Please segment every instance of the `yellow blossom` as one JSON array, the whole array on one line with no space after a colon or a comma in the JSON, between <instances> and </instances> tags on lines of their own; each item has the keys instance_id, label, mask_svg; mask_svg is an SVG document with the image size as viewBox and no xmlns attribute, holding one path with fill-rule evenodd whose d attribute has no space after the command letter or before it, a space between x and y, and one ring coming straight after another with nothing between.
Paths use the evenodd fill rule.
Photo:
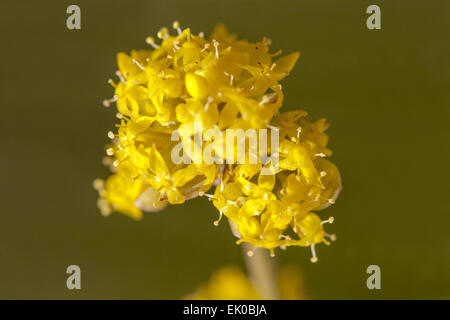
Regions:
<instances>
[{"instance_id":1,"label":"yellow blossom","mask_svg":"<svg viewBox=\"0 0 450 320\"><path fill-rule=\"evenodd\" d=\"M205 300L261 300L262 298L244 272L242 272L238 267L233 266L223 267L213 273L208 283L202 285L194 292L184 297L184 299ZM302 276L298 268L291 266L287 266L280 269L278 280L280 295L282 300L302 300L307 298L304 287Z\"/></svg>"}]
</instances>

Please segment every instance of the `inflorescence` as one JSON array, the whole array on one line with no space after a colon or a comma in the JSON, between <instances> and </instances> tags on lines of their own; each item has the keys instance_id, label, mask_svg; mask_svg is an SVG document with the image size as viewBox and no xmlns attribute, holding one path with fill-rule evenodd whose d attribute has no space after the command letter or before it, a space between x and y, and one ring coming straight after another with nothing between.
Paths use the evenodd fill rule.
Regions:
<instances>
[{"instance_id":1,"label":"inflorescence","mask_svg":"<svg viewBox=\"0 0 450 320\"><path fill-rule=\"evenodd\" d=\"M219 212L219 219L213 223L217 225L224 214L228 218L233 232L239 239L237 243L247 242L256 247L268 248L273 255L275 247L310 246L313 255L311 261L317 261L314 245L336 238L324 231L324 224L334 222L332 217L323 220L316 212L333 204L341 189L340 175L335 165L327 159L332 153L327 147L328 137L324 132L328 126L324 118L313 123L302 110L279 112L283 102L283 91L279 81L288 75L299 57L299 52L276 58L282 52L269 53L270 39L264 37L261 42L252 43L228 33L223 25L217 25L209 40L201 33L194 36L188 27L183 30L177 21L173 25L176 34L171 34L166 27L158 31L159 45L153 37L145 39L152 49L130 51L129 55L122 52L117 55L118 81L108 80L115 89L113 98L104 101L104 106L109 107L113 101L117 103L117 130L108 132L109 141L104 162L114 173L105 180L95 179L94 186L99 192L98 206L104 216L117 211L139 220L144 213L161 210L168 204L180 204L195 197L202 196L208 198ZM215 157L222 161L215 163L173 163L172 152L177 143L171 138L175 131L183 129L182 143L195 142L195 123L199 123L202 130L213 128L221 132L231 129L255 129L278 130L279 141L277 153L278 167L272 174L260 174L263 168L273 168L272 162L258 159L257 163L230 163L224 154L214 147ZM201 152L211 144L219 141L206 141L197 152ZM219 145L227 144L224 139Z\"/></svg>"}]
</instances>

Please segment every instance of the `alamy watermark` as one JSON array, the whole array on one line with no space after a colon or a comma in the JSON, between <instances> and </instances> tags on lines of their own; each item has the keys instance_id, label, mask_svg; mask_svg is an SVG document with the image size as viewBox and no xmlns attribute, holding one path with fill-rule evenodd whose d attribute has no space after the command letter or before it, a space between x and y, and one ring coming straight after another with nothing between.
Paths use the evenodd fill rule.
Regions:
<instances>
[{"instance_id":1,"label":"alamy watermark","mask_svg":"<svg viewBox=\"0 0 450 320\"><path fill-rule=\"evenodd\" d=\"M171 154L171 158L174 164L222 164L225 162L228 164L255 164L260 163L264 166L261 171L261 175L271 175L278 172L279 154L279 130L275 127L268 129L256 129L250 128L244 131L243 129L227 129L224 133L217 128L211 128L203 131L202 122L196 121L194 124L194 133L192 136L187 130L179 129L173 132L171 138L172 141L179 141L172 150ZM270 144L268 144L268 135L270 135ZM203 148L204 143L207 145Z\"/></svg>"},{"instance_id":2,"label":"alamy watermark","mask_svg":"<svg viewBox=\"0 0 450 320\"><path fill-rule=\"evenodd\" d=\"M367 7L366 12L368 14L372 14L367 18L366 22L366 25L369 30L380 29L381 29L381 10L379 6L375 5L369 5L371 6Z\"/></svg>"},{"instance_id":3,"label":"alamy watermark","mask_svg":"<svg viewBox=\"0 0 450 320\"><path fill-rule=\"evenodd\" d=\"M69 290L73 290L75 289L80 290L81 288L81 270L79 266L77 265L71 265L67 267L66 272L66 273L71 275L67 278L66 285Z\"/></svg>"},{"instance_id":4,"label":"alamy watermark","mask_svg":"<svg viewBox=\"0 0 450 320\"><path fill-rule=\"evenodd\" d=\"M77 5L69 5L66 10L66 14L71 14L67 17L66 22L66 27L70 30L80 30L81 28L81 10L79 6Z\"/></svg>"},{"instance_id":5,"label":"alamy watermark","mask_svg":"<svg viewBox=\"0 0 450 320\"><path fill-rule=\"evenodd\" d=\"M370 290L377 289L381 289L381 270L379 266L377 265L370 265L369 267L368 265L366 272L371 275L367 278L366 284L368 289Z\"/></svg>"}]
</instances>

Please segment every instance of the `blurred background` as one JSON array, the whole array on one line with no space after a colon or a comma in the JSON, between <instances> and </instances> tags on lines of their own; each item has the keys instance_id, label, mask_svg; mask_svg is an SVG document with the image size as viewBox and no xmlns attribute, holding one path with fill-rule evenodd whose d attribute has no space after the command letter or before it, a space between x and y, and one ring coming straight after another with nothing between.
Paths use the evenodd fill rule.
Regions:
<instances>
[{"instance_id":1,"label":"blurred background","mask_svg":"<svg viewBox=\"0 0 450 320\"><path fill-rule=\"evenodd\" d=\"M278 263L298 265L302 270L308 297L315 299L387 299L450 298L449 105L449 41L450 1L355 1L309 0L147 1L22 1L2 0L0 6L1 49L0 54L0 136L2 177L0 181L0 298L50 299L177 299L193 291L223 265L245 266L240 251L226 223L213 227L217 212L210 202L199 199L155 213L147 213L142 221L136 222L120 214L104 218L96 207L97 193L92 187L93 179L108 176L108 170L101 164L108 131L114 128L115 111L102 107L102 99L112 97L113 90L106 82L115 75L117 52L146 47L145 38L176 20L196 33L203 31L208 35L216 23L221 22L240 37L256 42L266 36L273 40L272 51L282 48L285 53L300 51L301 56L291 75L282 82L285 92L285 108L303 108L315 119L326 117L331 124L329 131L332 160L341 171L344 188L336 204L325 211L337 219L327 230L337 233L338 241L329 246L318 245L319 262L311 265L309 248L293 248L277 252ZM66 267L71 264L80 265L82 272L82 290L66 289ZM81 7L81 30L70 31L66 27L66 7L75 3ZM381 30L368 30L366 8L373 3L381 7ZM381 267L381 290L368 290L366 268L373 263Z\"/></svg>"}]
</instances>

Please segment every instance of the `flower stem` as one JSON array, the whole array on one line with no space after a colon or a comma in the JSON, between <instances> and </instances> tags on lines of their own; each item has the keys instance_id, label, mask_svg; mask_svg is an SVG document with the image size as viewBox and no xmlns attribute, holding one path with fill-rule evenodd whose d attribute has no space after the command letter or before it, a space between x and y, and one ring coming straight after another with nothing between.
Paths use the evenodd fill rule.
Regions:
<instances>
[{"instance_id":1,"label":"flower stem","mask_svg":"<svg viewBox=\"0 0 450 320\"><path fill-rule=\"evenodd\" d=\"M246 264L249 274L250 280L257 291L264 300L279 300L280 298L279 288L277 276L277 267L275 258L271 257L268 250L254 247L247 243L243 243L242 246Z\"/></svg>"}]
</instances>

